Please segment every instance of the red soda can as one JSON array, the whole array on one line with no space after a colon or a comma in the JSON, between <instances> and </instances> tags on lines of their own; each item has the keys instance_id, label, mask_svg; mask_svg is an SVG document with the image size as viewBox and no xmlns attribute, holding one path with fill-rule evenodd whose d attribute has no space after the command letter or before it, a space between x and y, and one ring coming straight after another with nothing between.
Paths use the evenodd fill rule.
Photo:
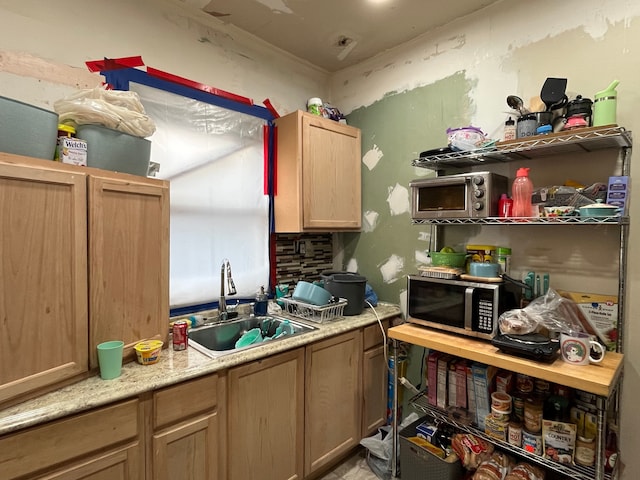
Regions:
<instances>
[{"instance_id":1,"label":"red soda can","mask_svg":"<svg viewBox=\"0 0 640 480\"><path fill-rule=\"evenodd\" d=\"M187 331L188 323L182 320L174 322L172 330L173 344L173 350L177 351L186 350L188 345L188 338Z\"/></svg>"}]
</instances>

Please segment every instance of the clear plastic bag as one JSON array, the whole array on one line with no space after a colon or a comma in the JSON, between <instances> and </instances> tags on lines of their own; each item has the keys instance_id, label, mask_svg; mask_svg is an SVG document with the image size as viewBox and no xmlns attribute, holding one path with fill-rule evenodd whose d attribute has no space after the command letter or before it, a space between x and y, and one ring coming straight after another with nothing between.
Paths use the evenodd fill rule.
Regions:
<instances>
[{"instance_id":1,"label":"clear plastic bag","mask_svg":"<svg viewBox=\"0 0 640 480\"><path fill-rule=\"evenodd\" d=\"M570 331L584 331L579 318L576 313L575 302L560 295L553 289L549 288L546 294L534 299L525 308L509 310L503 313L498 320L500 331L504 334L515 334L519 335L531 333L540 333Z\"/></svg>"},{"instance_id":2,"label":"clear plastic bag","mask_svg":"<svg viewBox=\"0 0 640 480\"><path fill-rule=\"evenodd\" d=\"M392 476L392 470L393 434L391 425L387 425L379 428L377 433L373 436L364 438L360 441L360 445L364 446L367 450L367 463L372 470L380 479L387 480L391 480ZM419 418L418 413L412 412L402 421L398 428L400 430L408 426ZM399 457L399 443L396 449Z\"/></svg>"},{"instance_id":3,"label":"clear plastic bag","mask_svg":"<svg viewBox=\"0 0 640 480\"><path fill-rule=\"evenodd\" d=\"M131 91L109 90L104 87L97 87L93 89L81 90L69 96L54 103L54 110L59 116L59 123L64 123L77 125L96 124L142 138L150 136L155 132L156 128L155 124L151 118L145 114L144 108L137 93Z\"/></svg>"}]
</instances>

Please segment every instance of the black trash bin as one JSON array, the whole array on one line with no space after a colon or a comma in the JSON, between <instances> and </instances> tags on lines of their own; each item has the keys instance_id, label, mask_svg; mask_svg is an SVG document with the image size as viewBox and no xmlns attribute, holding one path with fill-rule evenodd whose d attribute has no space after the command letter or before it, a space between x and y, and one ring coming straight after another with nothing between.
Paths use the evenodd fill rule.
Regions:
<instances>
[{"instance_id":1,"label":"black trash bin","mask_svg":"<svg viewBox=\"0 0 640 480\"><path fill-rule=\"evenodd\" d=\"M324 282L324 288L330 292L334 296L340 298L345 298L348 302L344 309L343 315L348 316L358 315L362 313L365 303L366 277L351 272L331 271L326 271L321 273L321 277Z\"/></svg>"}]
</instances>

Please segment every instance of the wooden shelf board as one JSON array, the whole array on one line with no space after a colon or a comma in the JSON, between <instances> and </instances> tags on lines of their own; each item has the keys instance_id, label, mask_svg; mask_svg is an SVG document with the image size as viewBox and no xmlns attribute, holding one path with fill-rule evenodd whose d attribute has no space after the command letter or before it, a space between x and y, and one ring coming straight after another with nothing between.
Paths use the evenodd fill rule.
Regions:
<instances>
[{"instance_id":1,"label":"wooden shelf board","mask_svg":"<svg viewBox=\"0 0 640 480\"><path fill-rule=\"evenodd\" d=\"M388 334L390 338L406 342L434 350L531 376L591 393L604 397L610 397L614 390L623 367L623 354L608 351L600 364L593 364L586 366L577 366L564 363L560 356L550 363L538 362L503 353L489 342L469 337L455 335L411 323L405 323L389 329Z\"/></svg>"}]
</instances>

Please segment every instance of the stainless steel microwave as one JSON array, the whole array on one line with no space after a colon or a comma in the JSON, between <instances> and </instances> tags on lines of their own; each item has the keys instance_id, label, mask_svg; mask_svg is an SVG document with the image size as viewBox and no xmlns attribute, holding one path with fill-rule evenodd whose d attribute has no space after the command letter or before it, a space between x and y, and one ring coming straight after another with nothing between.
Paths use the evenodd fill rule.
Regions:
<instances>
[{"instance_id":1,"label":"stainless steel microwave","mask_svg":"<svg viewBox=\"0 0 640 480\"><path fill-rule=\"evenodd\" d=\"M507 308L505 289L503 283L486 283L425 277L411 274L408 278L408 321L414 323L459 334L487 339L492 339L498 332L498 318Z\"/></svg>"},{"instance_id":2,"label":"stainless steel microwave","mask_svg":"<svg viewBox=\"0 0 640 480\"><path fill-rule=\"evenodd\" d=\"M498 205L501 194L508 194L508 177L489 172L472 172L461 174L449 175L433 178L416 179L410 182L412 218L414 220L426 220L444 218L482 218L498 216Z\"/></svg>"}]
</instances>

